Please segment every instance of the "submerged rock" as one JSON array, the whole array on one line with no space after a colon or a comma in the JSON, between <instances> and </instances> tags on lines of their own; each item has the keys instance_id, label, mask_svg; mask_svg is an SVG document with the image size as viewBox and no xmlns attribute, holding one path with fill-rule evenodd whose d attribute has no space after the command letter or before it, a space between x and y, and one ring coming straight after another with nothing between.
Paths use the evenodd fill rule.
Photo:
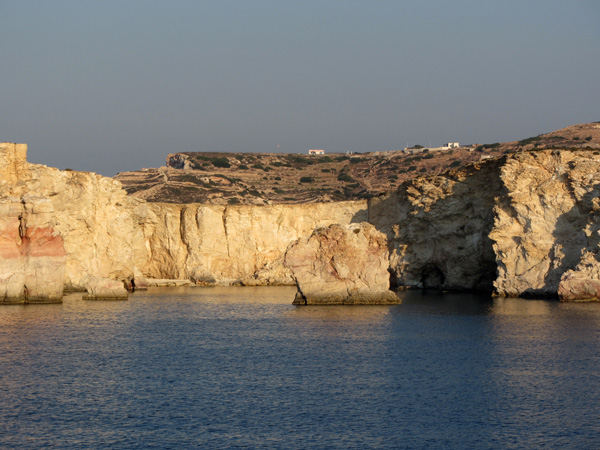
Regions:
<instances>
[{"instance_id":1,"label":"submerged rock","mask_svg":"<svg viewBox=\"0 0 600 450\"><path fill-rule=\"evenodd\" d=\"M385 304L400 303L399 299L389 288L389 257L386 236L367 223L345 225L333 224L326 228L318 228L307 238L302 238L288 246L285 258L285 265L290 268L298 289L294 304Z\"/></svg>"}]
</instances>

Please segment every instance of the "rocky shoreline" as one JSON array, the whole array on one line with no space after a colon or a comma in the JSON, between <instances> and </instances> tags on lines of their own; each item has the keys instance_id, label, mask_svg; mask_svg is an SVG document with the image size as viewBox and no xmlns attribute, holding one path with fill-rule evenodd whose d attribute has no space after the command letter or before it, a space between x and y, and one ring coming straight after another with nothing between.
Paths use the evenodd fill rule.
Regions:
<instances>
[{"instance_id":1,"label":"rocky shoreline","mask_svg":"<svg viewBox=\"0 0 600 450\"><path fill-rule=\"evenodd\" d=\"M394 193L360 201L254 206L150 203L127 195L118 181L89 172L64 171L26 162L26 144L2 143L0 147L0 303L59 302L64 290L86 291L89 298L126 298L126 287L147 285L145 279L176 280L201 285L264 285L297 284L303 299L330 303L393 302L389 288L432 288L447 290L483 290L499 296L552 297L567 301L600 299L599 228L600 156L589 150L538 150L505 155L429 177L418 177L403 183ZM321 241L321 250L298 252L298 241L309 245L310 238ZM336 245L323 252L322 243L336 235ZM310 274L308 291L299 281ZM313 292L332 292L331 296L306 295ZM372 272L362 273L359 267L366 267Z\"/></svg>"}]
</instances>

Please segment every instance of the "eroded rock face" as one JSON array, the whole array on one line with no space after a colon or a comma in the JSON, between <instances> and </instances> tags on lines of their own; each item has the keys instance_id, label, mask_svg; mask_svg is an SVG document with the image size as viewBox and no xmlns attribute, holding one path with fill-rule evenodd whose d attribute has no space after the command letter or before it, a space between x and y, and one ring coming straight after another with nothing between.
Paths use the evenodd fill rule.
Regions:
<instances>
[{"instance_id":1,"label":"eroded rock face","mask_svg":"<svg viewBox=\"0 0 600 450\"><path fill-rule=\"evenodd\" d=\"M400 299L389 289L388 254L386 236L367 223L343 225L336 224L315 230L309 237L300 239L289 246L285 256L285 265L291 269L299 291L293 304L379 304L398 303Z\"/></svg>"},{"instance_id":2,"label":"eroded rock face","mask_svg":"<svg viewBox=\"0 0 600 450\"><path fill-rule=\"evenodd\" d=\"M491 241L488 236L494 224L493 210L495 199L502 190L498 169L501 161L490 161L437 176L415 179L405 183L395 194L369 200L369 222L387 234L390 244L390 259L394 285L405 287L468 290L491 290L496 273L495 257Z\"/></svg>"},{"instance_id":3,"label":"eroded rock face","mask_svg":"<svg viewBox=\"0 0 600 450\"><path fill-rule=\"evenodd\" d=\"M369 221L388 234L391 254L391 266L398 286L450 289L481 289L493 291L500 296L560 297L569 300L598 297L597 285L600 275L598 198L600 194L600 156L590 151L545 150L519 153L434 177L415 179L405 183L395 195L374 199L369 203Z\"/></svg>"},{"instance_id":4,"label":"eroded rock face","mask_svg":"<svg viewBox=\"0 0 600 450\"><path fill-rule=\"evenodd\" d=\"M498 275L494 284L497 294L503 296L557 296L562 277L569 272L561 290L563 298L572 298L571 290L577 291L588 288L575 288L574 283L584 286L581 279L591 275L588 253L596 255L598 250L597 216L597 199L600 195L600 157L589 151L563 151L550 151L528 152L511 156L502 167L500 175L507 194L498 199L495 208L496 220L490 237L494 242L498 271ZM577 275L571 271L582 263Z\"/></svg>"},{"instance_id":5,"label":"eroded rock face","mask_svg":"<svg viewBox=\"0 0 600 450\"><path fill-rule=\"evenodd\" d=\"M183 205L150 203L128 196L117 181L91 173L58 170L41 165L29 164L26 160L26 146L22 144L1 144L0 152L0 226L7 229L0 242L0 297L23 297L26 273L48 274L47 282L71 290L86 290L94 296L95 288L90 288L89 277L128 283L132 278L146 284L143 279L179 279L208 284L293 284L290 271L282 265L284 251L290 242L312 232L315 227L338 223L366 221L366 201L317 204L255 206ZM24 247L16 236L20 214L26 223L32 237L43 239L49 245L41 246L34 241ZM42 230L49 230L55 241L63 244L64 254L54 256L53 262L40 259L42 248L55 249L48 237ZM62 270L55 269L57 258L61 258ZM34 285L30 280L27 285L33 296Z\"/></svg>"},{"instance_id":6,"label":"eroded rock face","mask_svg":"<svg viewBox=\"0 0 600 450\"><path fill-rule=\"evenodd\" d=\"M0 249L0 267L3 279L14 281L24 276L24 295L18 294L11 281L5 281L5 297L18 300L25 295L30 302L34 297L52 299L61 298L63 287L72 290L85 290L84 277L91 275L114 280L122 280L134 275L136 253L145 254L146 250L140 229L132 219L131 211L141 202L126 196L119 183L111 179L91 173L58 170L41 165L27 163L25 144L0 144L0 157L6 164L1 166L0 191L0 222L5 231ZM18 261L12 256L15 251L20 255ZM18 236L20 225L22 236Z\"/></svg>"},{"instance_id":7,"label":"eroded rock face","mask_svg":"<svg viewBox=\"0 0 600 450\"><path fill-rule=\"evenodd\" d=\"M191 204L183 205L147 203L134 211L136 220L140 223L148 252L144 261L139 261L139 266L148 278L188 279L201 284L293 285L290 270L283 266L283 256L289 243L303 236L310 235L315 228L337 223L345 224L363 221L367 218L365 201L319 204L250 206L228 206Z\"/></svg>"},{"instance_id":8,"label":"eroded rock face","mask_svg":"<svg viewBox=\"0 0 600 450\"><path fill-rule=\"evenodd\" d=\"M63 291L63 281L66 263L66 254L64 248L62 236L49 227L27 226L22 213L17 217L5 216L0 219L0 303L25 303L58 302L62 299Z\"/></svg>"},{"instance_id":9,"label":"eroded rock face","mask_svg":"<svg viewBox=\"0 0 600 450\"><path fill-rule=\"evenodd\" d=\"M559 296L564 300L597 299L600 295L600 203L600 156L585 150L538 151L520 153L466 167L439 176L409 180L394 194L365 201L317 204L242 206L156 204L127 196L118 181L91 173L64 171L26 162L26 145L0 143L0 301L57 301L64 289L96 291L89 283L90 276L121 283L136 279L177 279L209 284L293 284L290 268L283 265L283 256L289 243L312 234L314 228L368 221L387 235L393 283L397 286L493 290L501 296ZM345 250L355 255L353 238L339 234ZM344 273L340 253L334 258L337 274ZM360 278L360 266L346 266ZM358 236L370 234L365 229Z\"/></svg>"}]
</instances>

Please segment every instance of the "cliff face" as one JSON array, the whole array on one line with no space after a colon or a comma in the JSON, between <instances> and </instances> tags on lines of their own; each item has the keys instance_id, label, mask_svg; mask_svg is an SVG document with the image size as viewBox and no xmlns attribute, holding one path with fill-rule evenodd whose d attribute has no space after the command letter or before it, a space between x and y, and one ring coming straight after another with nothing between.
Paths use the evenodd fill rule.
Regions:
<instances>
[{"instance_id":1,"label":"cliff face","mask_svg":"<svg viewBox=\"0 0 600 450\"><path fill-rule=\"evenodd\" d=\"M498 199L495 206L496 221L490 237L494 242L498 271L498 276L494 284L497 294L504 296L556 296L563 276L583 262L585 266L596 260L598 252L598 233L597 202L600 195L600 157L589 151L565 151L525 152L509 158L501 168L500 175L507 194Z\"/></svg>"},{"instance_id":2,"label":"cliff face","mask_svg":"<svg viewBox=\"0 0 600 450\"><path fill-rule=\"evenodd\" d=\"M324 204L284 205L258 207L240 206L153 204L127 196L119 182L91 173L64 171L27 163L25 144L1 144L0 150L0 301L55 301L62 297L63 288L75 290L87 290L90 296L119 298L125 295L124 289L117 292L108 280L126 281L134 277L186 279L206 283L291 284L290 271L282 266L283 254L290 242L312 232L316 226L366 221L366 201Z\"/></svg>"},{"instance_id":3,"label":"cliff face","mask_svg":"<svg viewBox=\"0 0 600 450\"><path fill-rule=\"evenodd\" d=\"M290 242L310 235L316 227L368 221L387 236L393 285L450 289L485 289L503 296L559 296L566 300L600 298L600 173L600 156L586 150L565 150L526 152L490 160L432 177L418 178L404 183L396 193L365 201L318 204L247 206L152 204L126 195L119 182L91 173L64 171L27 163L25 145L0 143L0 302L21 301L55 301L61 298L63 288L89 291L91 296L123 296L107 280L127 281L133 277L188 279L199 283L292 284L291 272L283 264L283 256Z\"/></svg>"},{"instance_id":4,"label":"cliff face","mask_svg":"<svg viewBox=\"0 0 600 450\"><path fill-rule=\"evenodd\" d=\"M117 181L91 173L61 171L41 165L27 163L25 144L0 144L1 173L0 194L0 218L3 244L0 251L0 265L1 277L19 281L4 294L5 299L53 299L62 297L62 285L69 289L84 290L85 278L89 273L102 278L125 279L132 276L133 272L136 249L143 250L143 238L134 223L130 211L140 201L127 197Z\"/></svg>"},{"instance_id":5,"label":"cliff face","mask_svg":"<svg viewBox=\"0 0 600 450\"><path fill-rule=\"evenodd\" d=\"M474 165L439 176L412 180L404 184L395 194L370 200L368 220L389 235L391 269L399 286L453 289L481 289L493 291L500 296L557 296L570 300L600 297L599 230L600 156L590 151L553 150L520 153Z\"/></svg>"},{"instance_id":6,"label":"cliff face","mask_svg":"<svg viewBox=\"0 0 600 450\"><path fill-rule=\"evenodd\" d=\"M135 218L140 224L148 251L144 260L139 265L145 275L152 278L190 279L199 283L285 284L293 284L289 269L283 267L283 255L290 242L309 234L317 227L338 223L344 224L367 221L366 201L320 204L251 206L183 205L148 203L135 210Z\"/></svg>"},{"instance_id":7,"label":"cliff face","mask_svg":"<svg viewBox=\"0 0 600 450\"><path fill-rule=\"evenodd\" d=\"M489 235L494 223L493 203L502 189L499 172L500 161L496 160L471 166L439 176L415 179L407 182L394 194L372 199L369 203L369 221L388 235L391 253L390 262L394 285L407 287L457 289L491 289L496 273L495 256Z\"/></svg>"}]
</instances>

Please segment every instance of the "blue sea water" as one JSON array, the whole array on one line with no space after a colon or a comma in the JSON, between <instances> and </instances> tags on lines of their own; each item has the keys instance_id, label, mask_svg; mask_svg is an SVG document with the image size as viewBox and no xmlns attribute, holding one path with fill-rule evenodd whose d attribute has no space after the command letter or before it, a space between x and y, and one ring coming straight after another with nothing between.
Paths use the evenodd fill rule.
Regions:
<instances>
[{"instance_id":1,"label":"blue sea water","mask_svg":"<svg viewBox=\"0 0 600 450\"><path fill-rule=\"evenodd\" d=\"M473 295L405 292L401 306L291 306L295 289L283 287L155 288L134 293L127 302L94 302L81 300L81 294L68 295L62 304L0 307L0 449L534 449L600 449L600 304L568 304L549 301L486 298Z\"/></svg>"}]
</instances>

